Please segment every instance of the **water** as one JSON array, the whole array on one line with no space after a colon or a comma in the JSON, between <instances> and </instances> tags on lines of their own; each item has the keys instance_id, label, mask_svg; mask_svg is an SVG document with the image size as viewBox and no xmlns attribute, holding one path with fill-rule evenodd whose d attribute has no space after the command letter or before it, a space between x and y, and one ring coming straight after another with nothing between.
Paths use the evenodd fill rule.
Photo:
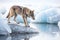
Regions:
<instances>
[{"instance_id":1,"label":"water","mask_svg":"<svg viewBox=\"0 0 60 40\"><path fill-rule=\"evenodd\" d=\"M34 26L34 27L37 27L39 31L39 34L11 34L11 35L7 35L7 36L0 36L0 40L60 40L60 31L58 26L54 24L33 24L31 25L32 27ZM32 26L32 25L34 25Z\"/></svg>"}]
</instances>

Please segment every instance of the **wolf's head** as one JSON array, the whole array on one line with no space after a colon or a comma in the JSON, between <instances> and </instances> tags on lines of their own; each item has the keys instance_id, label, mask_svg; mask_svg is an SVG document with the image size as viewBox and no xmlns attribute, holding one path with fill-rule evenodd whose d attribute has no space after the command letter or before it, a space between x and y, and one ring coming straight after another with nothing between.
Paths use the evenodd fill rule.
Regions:
<instances>
[{"instance_id":1,"label":"wolf's head","mask_svg":"<svg viewBox=\"0 0 60 40\"><path fill-rule=\"evenodd\" d=\"M34 11L35 10L32 11L31 9L30 13L30 17L34 20L35 20Z\"/></svg>"}]
</instances>

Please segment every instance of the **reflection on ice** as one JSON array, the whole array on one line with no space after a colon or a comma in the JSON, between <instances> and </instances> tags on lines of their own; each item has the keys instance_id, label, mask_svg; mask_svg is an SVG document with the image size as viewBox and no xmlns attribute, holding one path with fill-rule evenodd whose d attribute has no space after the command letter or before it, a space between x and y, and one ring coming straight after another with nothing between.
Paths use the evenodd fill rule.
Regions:
<instances>
[{"instance_id":1,"label":"reflection on ice","mask_svg":"<svg viewBox=\"0 0 60 40\"><path fill-rule=\"evenodd\" d=\"M59 30L59 29L58 25L54 24L30 24L30 26L35 27L38 29L39 29L40 32L46 32L44 33L49 32L47 33L58 32Z\"/></svg>"},{"instance_id":2,"label":"reflection on ice","mask_svg":"<svg viewBox=\"0 0 60 40\"><path fill-rule=\"evenodd\" d=\"M59 25L53 24L32 24L31 22L30 26L34 28L36 28L41 32L37 35L38 34L15 34L15 33L8 36L0 36L0 39L3 40L60 40L60 30L58 26Z\"/></svg>"},{"instance_id":3,"label":"reflection on ice","mask_svg":"<svg viewBox=\"0 0 60 40\"><path fill-rule=\"evenodd\" d=\"M60 33L58 25L52 24L31 24L37 27L40 31L40 34L37 36L30 39L31 40L60 40Z\"/></svg>"},{"instance_id":4,"label":"reflection on ice","mask_svg":"<svg viewBox=\"0 0 60 40\"><path fill-rule=\"evenodd\" d=\"M11 34L13 35L4 36L0 36L0 39L3 40L28 40L32 37L38 35L36 34Z\"/></svg>"}]
</instances>

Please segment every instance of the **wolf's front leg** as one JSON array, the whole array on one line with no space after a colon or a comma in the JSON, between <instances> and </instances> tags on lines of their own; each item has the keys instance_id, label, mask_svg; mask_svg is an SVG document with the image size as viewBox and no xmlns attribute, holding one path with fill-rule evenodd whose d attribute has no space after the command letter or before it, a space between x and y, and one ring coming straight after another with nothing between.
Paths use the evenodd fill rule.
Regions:
<instances>
[{"instance_id":1,"label":"wolf's front leg","mask_svg":"<svg viewBox=\"0 0 60 40\"><path fill-rule=\"evenodd\" d=\"M24 18L25 27L26 26L28 26L27 18Z\"/></svg>"},{"instance_id":2,"label":"wolf's front leg","mask_svg":"<svg viewBox=\"0 0 60 40\"><path fill-rule=\"evenodd\" d=\"M16 16L14 16L14 20L16 23Z\"/></svg>"},{"instance_id":3,"label":"wolf's front leg","mask_svg":"<svg viewBox=\"0 0 60 40\"><path fill-rule=\"evenodd\" d=\"M26 27L29 27L27 20L27 17L23 17L24 23Z\"/></svg>"}]
</instances>

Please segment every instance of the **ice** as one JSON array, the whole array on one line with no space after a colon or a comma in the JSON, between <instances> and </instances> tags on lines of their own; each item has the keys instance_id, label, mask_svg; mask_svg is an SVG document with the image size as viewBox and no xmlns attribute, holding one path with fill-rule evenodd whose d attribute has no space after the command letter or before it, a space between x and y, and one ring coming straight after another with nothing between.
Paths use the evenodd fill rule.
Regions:
<instances>
[{"instance_id":1,"label":"ice","mask_svg":"<svg viewBox=\"0 0 60 40\"><path fill-rule=\"evenodd\" d=\"M52 23L58 23L56 22L60 21L60 9L58 8L51 8L49 9L48 9L44 11L43 11L36 15L35 20L30 20L33 22L40 22L38 23L42 22L45 23L43 22Z\"/></svg>"},{"instance_id":2,"label":"ice","mask_svg":"<svg viewBox=\"0 0 60 40\"><path fill-rule=\"evenodd\" d=\"M60 22L59 20L58 24L59 30L60 28Z\"/></svg>"},{"instance_id":3,"label":"ice","mask_svg":"<svg viewBox=\"0 0 60 40\"><path fill-rule=\"evenodd\" d=\"M60 22L60 8L55 8L56 11L55 12L54 11L55 15L51 16L48 17L48 22L53 23L58 23L59 20Z\"/></svg>"},{"instance_id":4,"label":"ice","mask_svg":"<svg viewBox=\"0 0 60 40\"><path fill-rule=\"evenodd\" d=\"M37 34L37 36L30 39L31 40L60 40L59 36L60 38L60 31L58 26L54 24L31 24L35 26L39 29L40 32L38 36Z\"/></svg>"},{"instance_id":5,"label":"ice","mask_svg":"<svg viewBox=\"0 0 60 40\"><path fill-rule=\"evenodd\" d=\"M14 23L11 23L7 25L11 26L10 27L13 33L14 32L23 33L27 33L25 32L30 33L38 33L39 32L38 29L32 28L32 26L30 27L23 26L25 25L22 23L18 24Z\"/></svg>"},{"instance_id":6,"label":"ice","mask_svg":"<svg viewBox=\"0 0 60 40\"><path fill-rule=\"evenodd\" d=\"M0 14L0 15L0 34L1 34L5 35L6 33L6 35L12 32L10 28L7 24L7 20L5 18L4 19L2 14Z\"/></svg>"},{"instance_id":7,"label":"ice","mask_svg":"<svg viewBox=\"0 0 60 40\"><path fill-rule=\"evenodd\" d=\"M25 34L27 35L23 34L17 34L15 35L14 33L14 35L2 36L0 36L0 40L31 40L29 39L35 36L39 34Z\"/></svg>"},{"instance_id":8,"label":"ice","mask_svg":"<svg viewBox=\"0 0 60 40\"><path fill-rule=\"evenodd\" d=\"M3 14L3 16L6 12L6 10L3 6L1 9L0 7L0 14Z\"/></svg>"}]
</instances>

